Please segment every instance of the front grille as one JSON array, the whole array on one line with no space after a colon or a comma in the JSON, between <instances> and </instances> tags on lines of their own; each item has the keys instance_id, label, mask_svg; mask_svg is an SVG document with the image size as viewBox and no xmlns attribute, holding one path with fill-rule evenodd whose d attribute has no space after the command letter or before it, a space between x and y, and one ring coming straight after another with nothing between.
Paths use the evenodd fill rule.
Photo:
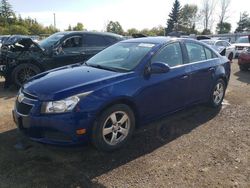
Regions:
<instances>
[{"instance_id":1,"label":"front grille","mask_svg":"<svg viewBox=\"0 0 250 188\"><path fill-rule=\"evenodd\" d=\"M21 92L24 94L24 98L25 97L32 100L37 100L37 97L28 93L24 91Z\"/></svg>"},{"instance_id":2,"label":"front grille","mask_svg":"<svg viewBox=\"0 0 250 188\"><path fill-rule=\"evenodd\" d=\"M16 101L16 108L17 112L23 115L28 115L30 112L33 106L29 104L23 103L24 102L18 103L20 102Z\"/></svg>"}]
</instances>

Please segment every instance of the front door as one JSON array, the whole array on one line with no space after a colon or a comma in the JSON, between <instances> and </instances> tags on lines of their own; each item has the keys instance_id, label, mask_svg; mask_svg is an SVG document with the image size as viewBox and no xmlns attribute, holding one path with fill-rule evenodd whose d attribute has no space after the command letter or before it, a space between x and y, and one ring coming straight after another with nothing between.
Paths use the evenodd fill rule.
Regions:
<instances>
[{"instance_id":1,"label":"front door","mask_svg":"<svg viewBox=\"0 0 250 188\"><path fill-rule=\"evenodd\" d=\"M82 62L85 60L85 52L83 46L83 40L81 35L75 35L77 36L73 36L69 37L62 42L58 47L58 51L56 55L55 53L53 56L53 62L56 67L59 67L71 64Z\"/></svg>"},{"instance_id":2,"label":"front door","mask_svg":"<svg viewBox=\"0 0 250 188\"><path fill-rule=\"evenodd\" d=\"M158 117L183 107L186 105L186 101L188 97L188 90L190 77L189 74L191 70L189 66L183 65L182 52L179 42L175 42L167 45L156 54L152 59L151 63L158 62L164 62L170 66L170 71L166 73L156 74L151 74L149 78L144 78L142 83L145 85L142 90L138 96L140 96L139 100L140 106L142 119L151 121L154 117Z\"/></svg>"}]
</instances>

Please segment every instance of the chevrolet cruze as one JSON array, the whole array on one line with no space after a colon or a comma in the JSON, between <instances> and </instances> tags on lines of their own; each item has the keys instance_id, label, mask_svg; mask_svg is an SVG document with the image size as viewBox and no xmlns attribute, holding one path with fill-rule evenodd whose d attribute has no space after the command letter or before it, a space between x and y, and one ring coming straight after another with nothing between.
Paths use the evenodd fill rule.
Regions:
<instances>
[{"instance_id":1,"label":"chevrolet cruze","mask_svg":"<svg viewBox=\"0 0 250 188\"><path fill-rule=\"evenodd\" d=\"M33 140L44 143L64 145L91 142L99 149L108 151L117 149L127 143L135 128L155 120L191 105L199 103L206 103L213 107L219 107L222 103L230 75L230 64L228 59L222 56L205 44L189 39L161 37L147 37L122 41L104 50L82 64L60 68L40 74L32 78L22 87L18 93L13 112L14 120L20 130Z\"/></svg>"}]
</instances>

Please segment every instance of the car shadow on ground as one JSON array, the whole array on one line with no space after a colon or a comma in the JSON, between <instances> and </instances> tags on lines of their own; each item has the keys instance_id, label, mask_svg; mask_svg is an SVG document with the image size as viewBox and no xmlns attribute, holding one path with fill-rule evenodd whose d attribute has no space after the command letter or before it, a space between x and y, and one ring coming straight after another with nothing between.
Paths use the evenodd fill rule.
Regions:
<instances>
[{"instance_id":1,"label":"car shadow on ground","mask_svg":"<svg viewBox=\"0 0 250 188\"><path fill-rule=\"evenodd\" d=\"M0 80L0 98L4 98L2 99L6 100L16 96L16 94L18 91L18 90L15 86L11 86L7 88L4 88L4 81L1 77Z\"/></svg>"},{"instance_id":2,"label":"car shadow on ground","mask_svg":"<svg viewBox=\"0 0 250 188\"><path fill-rule=\"evenodd\" d=\"M110 153L106 153L98 151L91 146L77 147L58 147L40 144L29 141L22 137L17 129L5 132L0 134L0 171L5 173L0 175L0 187L5 185L14 187L20 184L26 187L35 187L39 185L51 187L105 187L93 179L136 159L152 152L158 148L164 146L181 136L188 133L212 119L219 113L220 109L213 109L203 106L195 106L169 116L137 130L129 143L123 148L117 151ZM26 149L19 150L14 147L20 138L26 147Z\"/></svg>"},{"instance_id":3,"label":"car shadow on ground","mask_svg":"<svg viewBox=\"0 0 250 188\"><path fill-rule=\"evenodd\" d=\"M238 80L245 83L250 84L250 70L246 71L239 71L233 74L237 77L237 81Z\"/></svg>"}]
</instances>

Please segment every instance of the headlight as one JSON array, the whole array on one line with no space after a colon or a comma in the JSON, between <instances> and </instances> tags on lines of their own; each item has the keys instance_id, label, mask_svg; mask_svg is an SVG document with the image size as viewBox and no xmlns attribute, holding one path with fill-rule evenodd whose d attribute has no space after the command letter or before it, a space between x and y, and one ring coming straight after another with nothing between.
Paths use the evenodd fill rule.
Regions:
<instances>
[{"instance_id":1,"label":"headlight","mask_svg":"<svg viewBox=\"0 0 250 188\"><path fill-rule=\"evenodd\" d=\"M72 111L79 101L80 100L78 96L73 96L68 98L67 98L63 100L57 101L44 102L43 105L41 112L44 113L62 113Z\"/></svg>"}]
</instances>

